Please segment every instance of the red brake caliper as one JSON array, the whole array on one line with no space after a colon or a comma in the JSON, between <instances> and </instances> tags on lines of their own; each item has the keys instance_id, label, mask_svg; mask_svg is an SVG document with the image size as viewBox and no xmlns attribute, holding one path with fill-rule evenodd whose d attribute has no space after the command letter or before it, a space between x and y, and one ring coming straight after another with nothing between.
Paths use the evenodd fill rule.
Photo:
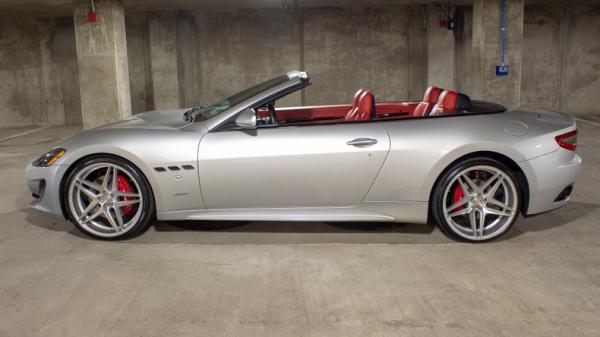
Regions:
<instances>
[{"instance_id":1,"label":"red brake caliper","mask_svg":"<svg viewBox=\"0 0 600 337\"><path fill-rule=\"evenodd\" d=\"M461 185L458 185L454 188L453 193L453 201L452 203L454 204L461 200L464 196L464 192L460 186ZM464 206L460 206L455 209L457 210L461 210L465 207Z\"/></svg>"},{"instance_id":2,"label":"red brake caliper","mask_svg":"<svg viewBox=\"0 0 600 337\"><path fill-rule=\"evenodd\" d=\"M119 191L124 192L132 192L131 186L130 185L126 178L120 175L117 176L118 189ZM133 206L131 205L127 205L122 208L123 210L123 214L127 215L128 214L132 211ZM125 201L130 199L130 197L124 197Z\"/></svg>"}]
</instances>

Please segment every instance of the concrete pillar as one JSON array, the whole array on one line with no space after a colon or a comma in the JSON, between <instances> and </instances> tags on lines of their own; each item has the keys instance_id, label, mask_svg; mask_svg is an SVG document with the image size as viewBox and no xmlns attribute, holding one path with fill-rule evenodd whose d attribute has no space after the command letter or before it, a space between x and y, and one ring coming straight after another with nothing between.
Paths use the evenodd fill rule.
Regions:
<instances>
[{"instance_id":1,"label":"concrete pillar","mask_svg":"<svg viewBox=\"0 0 600 337\"><path fill-rule=\"evenodd\" d=\"M444 27L440 27L440 20L442 13L440 6L430 5L427 8L427 74L427 84L451 90L456 90L454 73L455 69L455 40L453 31Z\"/></svg>"},{"instance_id":2,"label":"concrete pillar","mask_svg":"<svg viewBox=\"0 0 600 337\"><path fill-rule=\"evenodd\" d=\"M148 27L148 12L136 12L132 13L128 13L126 19L127 43L129 67L129 75L131 96L132 114L153 110L152 86L150 66L149 40Z\"/></svg>"},{"instance_id":3,"label":"concrete pillar","mask_svg":"<svg viewBox=\"0 0 600 337\"><path fill-rule=\"evenodd\" d=\"M426 24L426 6L420 5L414 5L409 7L409 36L408 40L409 46L408 89L408 94L407 99L417 101L422 99L427 83L427 51Z\"/></svg>"},{"instance_id":4,"label":"concrete pillar","mask_svg":"<svg viewBox=\"0 0 600 337\"><path fill-rule=\"evenodd\" d=\"M180 92L178 73L178 55L177 34L176 13L171 11L152 12L149 18L149 30L150 58L154 105L154 109L161 109L178 108L182 106L182 98Z\"/></svg>"},{"instance_id":5,"label":"concrete pillar","mask_svg":"<svg viewBox=\"0 0 600 337\"><path fill-rule=\"evenodd\" d=\"M131 116L131 106L125 31L124 12L123 3L119 0L105 0L96 2L97 21L92 23L87 22L87 14L90 8L90 2L86 0L82 1L76 0L74 4L74 17L82 111L83 127L87 129L118 120Z\"/></svg>"},{"instance_id":6,"label":"concrete pillar","mask_svg":"<svg viewBox=\"0 0 600 337\"><path fill-rule=\"evenodd\" d=\"M522 60L523 25L524 11L524 0L513 0L507 1L507 28L506 63L509 67L509 76L496 76L496 66L500 64L501 34L501 0L475 0L473 6L473 20L472 89L473 97L498 102L510 108L518 106L520 102L521 72Z\"/></svg>"},{"instance_id":7,"label":"concrete pillar","mask_svg":"<svg viewBox=\"0 0 600 337\"><path fill-rule=\"evenodd\" d=\"M471 6L462 6L457 9L463 12L464 16L464 27L461 34L455 37L454 56L454 73L455 89L460 92L464 93L468 95L472 95L472 78L471 74L472 70L472 15L473 11Z\"/></svg>"},{"instance_id":8,"label":"concrete pillar","mask_svg":"<svg viewBox=\"0 0 600 337\"><path fill-rule=\"evenodd\" d=\"M61 87L60 68L56 59L53 54L53 48L52 40L56 33L55 19L43 19L39 21L39 30L41 58L41 68L40 75L42 98L45 104L46 116L47 125L65 125L65 110L61 103L64 101L63 95L63 91Z\"/></svg>"},{"instance_id":9,"label":"concrete pillar","mask_svg":"<svg viewBox=\"0 0 600 337\"><path fill-rule=\"evenodd\" d=\"M199 87L198 78L200 78L199 73L197 43L197 32L194 17L189 15L179 15L177 21L178 66L178 72L180 92L180 101L182 106L187 107L200 105L199 96Z\"/></svg>"}]
</instances>

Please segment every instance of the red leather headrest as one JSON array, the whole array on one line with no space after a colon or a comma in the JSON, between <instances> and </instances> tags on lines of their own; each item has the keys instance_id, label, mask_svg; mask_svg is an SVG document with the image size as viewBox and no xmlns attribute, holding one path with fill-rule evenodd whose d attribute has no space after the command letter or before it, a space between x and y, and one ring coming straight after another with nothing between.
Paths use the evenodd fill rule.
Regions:
<instances>
[{"instance_id":1,"label":"red leather headrest","mask_svg":"<svg viewBox=\"0 0 600 337\"><path fill-rule=\"evenodd\" d=\"M432 108L437 102L442 91L443 90L437 87L431 86L426 90L423 99L424 100L420 102L413 111L413 117L423 117L429 115Z\"/></svg>"},{"instance_id":2,"label":"red leather headrest","mask_svg":"<svg viewBox=\"0 0 600 337\"><path fill-rule=\"evenodd\" d=\"M444 90L440 96L436 105L432 109L430 114L431 116L456 111L458 102L458 93L454 91Z\"/></svg>"},{"instance_id":3,"label":"red leather headrest","mask_svg":"<svg viewBox=\"0 0 600 337\"><path fill-rule=\"evenodd\" d=\"M364 112L368 112L369 119L372 110L374 101L374 97L372 93L368 90L364 90L362 94L360 96L358 100L358 103L359 111Z\"/></svg>"},{"instance_id":4,"label":"red leather headrest","mask_svg":"<svg viewBox=\"0 0 600 337\"><path fill-rule=\"evenodd\" d=\"M345 117L345 120L349 120L356 121L354 120L366 121L371 119L375 113L375 108L374 97L370 91L366 90L363 90L356 94L359 95L356 97L352 107Z\"/></svg>"},{"instance_id":5,"label":"red leather headrest","mask_svg":"<svg viewBox=\"0 0 600 337\"><path fill-rule=\"evenodd\" d=\"M455 111L457 107L458 97L458 93L454 91L445 90L439 98L439 102L438 105L442 107L446 111Z\"/></svg>"},{"instance_id":6,"label":"red leather headrest","mask_svg":"<svg viewBox=\"0 0 600 337\"><path fill-rule=\"evenodd\" d=\"M426 90L424 97L423 98L423 102L434 103L434 104L438 101L439 97L443 90L437 87L431 86Z\"/></svg>"},{"instance_id":7,"label":"red leather headrest","mask_svg":"<svg viewBox=\"0 0 600 337\"><path fill-rule=\"evenodd\" d=\"M359 89L355 94L354 96L353 103L352 102L353 107L354 107L358 106L359 100L359 99L361 96L366 90L364 89Z\"/></svg>"}]
</instances>

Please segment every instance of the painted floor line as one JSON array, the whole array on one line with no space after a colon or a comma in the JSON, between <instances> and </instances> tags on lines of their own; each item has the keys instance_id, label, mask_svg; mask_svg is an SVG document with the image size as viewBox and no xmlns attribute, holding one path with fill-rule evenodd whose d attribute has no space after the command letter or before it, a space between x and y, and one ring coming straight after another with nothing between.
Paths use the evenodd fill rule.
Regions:
<instances>
[{"instance_id":1,"label":"painted floor line","mask_svg":"<svg viewBox=\"0 0 600 337\"><path fill-rule=\"evenodd\" d=\"M22 132L17 134L2 138L0 138L0 143L5 141L19 137L36 132L48 128L48 126L44 127L42 127L35 129L30 130Z\"/></svg>"},{"instance_id":2,"label":"painted floor line","mask_svg":"<svg viewBox=\"0 0 600 337\"><path fill-rule=\"evenodd\" d=\"M579 121L589 124L599 127L600 127L600 123L595 122L580 118L576 117L574 118L578 121Z\"/></svg>"}]
</instances>

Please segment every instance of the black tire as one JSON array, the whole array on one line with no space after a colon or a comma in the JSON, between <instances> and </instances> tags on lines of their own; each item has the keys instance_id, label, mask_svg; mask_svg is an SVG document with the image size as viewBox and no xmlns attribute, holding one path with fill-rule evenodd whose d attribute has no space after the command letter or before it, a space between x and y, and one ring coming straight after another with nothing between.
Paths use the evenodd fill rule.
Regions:
<instances>
[{"instance_id":1,"label":"black tire","mask_svg":"<svg viewBox=\"0 0 600 337\"><path fill-rule=\"evenodd\" d=\"M103 155L98 155L86 158L78 163L71 169L69 174L63 185L62 201L67 214L68 219L74 224L77 229L87 236L101 240L111 241L129 239L137 236L143 233L150 225L155 218L155 204L152 190L147 180L140 170L129 162L118 157ZM131 227L131 228L121 235L108 237L94 234L90 232L80 225L72 211L68 195L70 186L78 173L91 165L100 163L104 163L118 165L120 170L126 171L137 183L139 187L143 202L141 208L141 214L136 222Z\"/></svg>"},{"instance_id":2,"label":"black tire","mask_svg":"<svg viewBox=\"0 0 600 337\"><path fill-rule=\"evenodd\" d=\"M515 173L505 165L498 161L490 158L482 157L477 157L463 160L453 165L443 173L441 177L439 178L433 191L430 206L431 213L441 231L448 237L454 240L464 242L474 242L478 243L492 241L501 237L509 231L517 220L522 204L522 195L520 185ZM477 166L491 166L501 171L504 175L504 179L510 180L515 188L516 207L514 209L514 215L510 221L507 221L507 224L502 226L500 231L492 237L485 239L474 239L464 237L458 234L448 222L444 214L444 199L446 190L459 173Z\"/></svg>"}]
</instances>

